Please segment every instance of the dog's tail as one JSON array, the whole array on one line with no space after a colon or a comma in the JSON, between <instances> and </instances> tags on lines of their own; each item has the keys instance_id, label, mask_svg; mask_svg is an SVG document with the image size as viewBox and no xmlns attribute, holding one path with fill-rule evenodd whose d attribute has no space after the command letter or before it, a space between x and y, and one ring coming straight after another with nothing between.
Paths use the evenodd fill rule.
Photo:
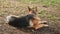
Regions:
<instances>
[{"instance_id":1,"label":"dog's tail","mask_svg":"<svg viewBox=\"0 0 60 34\"><path fill-rule=\"evenodd\" d=\"M16 19L18 19L16 18L20 16L10 15L6 17L6 21L7 23L10 22L14 21Z\"/></svg>"},{"instance_id":2,"label":"dog's tail","mask_svg":"<svg viewBox=\"0 0 60 34\"><path fill-rule=\"evenodd\" d=\"M12 15L10 15L6 17L6 21L7 23L14 20Z\"/></svg>"}]
</instances>

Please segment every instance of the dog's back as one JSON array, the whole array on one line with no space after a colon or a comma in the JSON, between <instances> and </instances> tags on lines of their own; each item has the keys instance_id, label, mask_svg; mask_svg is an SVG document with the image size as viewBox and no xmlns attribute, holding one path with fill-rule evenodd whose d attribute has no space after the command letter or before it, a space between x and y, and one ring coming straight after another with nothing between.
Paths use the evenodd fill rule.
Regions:
<instances>
[{"instance_id":1,"label":"dog's back","mask_svg":"<svg viewBox=\"0 0 60 34\"><path fill-rule=\"evenodd\" d=\"M7 16L7 20L8 24L16 27L25 27L29 26L29 22L32 18L33 20L33 15L29 15L31 14L24 16L20 17L12 16L14 15Z\"/></svg>"}]
</instances>

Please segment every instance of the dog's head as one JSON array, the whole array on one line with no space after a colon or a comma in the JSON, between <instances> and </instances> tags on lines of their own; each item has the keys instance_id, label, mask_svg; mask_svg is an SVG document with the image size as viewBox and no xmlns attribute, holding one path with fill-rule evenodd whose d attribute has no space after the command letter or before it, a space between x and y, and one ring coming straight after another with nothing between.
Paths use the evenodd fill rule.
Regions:
<instances>
[{"instance_id":1,"label":"dog's head","mask_svg":"<svg viewBox=\"0 0 60 34\"><path fill-rule=\"evenodd\" d=\"M37 15L37 7L31 8L32 7L28 7L29 12L27 13L30 14L31 14L35 16Z\"/></svg>"}]
</instances>

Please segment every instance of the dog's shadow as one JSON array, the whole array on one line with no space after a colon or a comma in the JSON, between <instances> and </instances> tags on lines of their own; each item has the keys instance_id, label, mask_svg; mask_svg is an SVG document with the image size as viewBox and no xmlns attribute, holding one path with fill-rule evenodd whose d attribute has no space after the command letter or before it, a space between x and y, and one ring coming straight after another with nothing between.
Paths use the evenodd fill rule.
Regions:
<instances>
[{"instance_id":1,"label":"dog's shadow","mask_svg":"<svg viewBox=\"0 0 60 34\"><path fill-rule=\"evenodd\" d=\"M47 33L47 34L59 34L59 32L53 28L50 27L43 27L37 30L36 30L32 28L27 28L28 27L22 26L22 27L19 27L15 25L15 26L12 27L14 27L20 30L20 31L25 32L25 34L27 33L29 33L29 34L46 34ZM11 25L12 26L12 25Z\"/></svg>"},{"instance_id":2,"label":"dog's shadow","mask_svg":"<svg viewBox=\"0 0 60 34\"><path fill-rule=\"evenodd\" d=\"M49 29L49 27L43 27L36 30L33 28L21 27L23 28L17 27L16 28L22 31L27 33L31 32L31 33L39 31L44 31L44 29L50 30Z\"/></svg>"},{"instance_id":3,"label":"dog's shadow","mask_svg":"<svg viewBox=\"0 0 60 34\"><path fill-rule=\"evenodd\" d=\"M43 27L41 28L37 30L36 30L32 28L21 28L23 29L19 28L17 28L24 32L32 34L60 34L58 31L58 30L55 29L50 27Z\"/></svg>"}]
</instances>

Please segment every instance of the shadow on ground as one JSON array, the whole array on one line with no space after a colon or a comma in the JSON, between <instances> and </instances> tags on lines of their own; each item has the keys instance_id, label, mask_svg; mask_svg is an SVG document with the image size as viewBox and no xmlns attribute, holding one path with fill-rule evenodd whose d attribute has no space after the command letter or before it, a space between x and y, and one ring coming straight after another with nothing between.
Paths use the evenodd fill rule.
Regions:
<instances>
[{"instance_id":1,"label":"shadow on ground","mask_svg":"<svg viewBox=\"0 0 60 34\"><path fill-rule=\"evenodd\" d=\"M23 32L26 32L23 34L28 34L26 33L31 34L60 34L59 31L54 28L50 27L44 27L37 30L35 30L31 28L22 28L16 27L17 29Z\"/></svg>"}]
</instances>

